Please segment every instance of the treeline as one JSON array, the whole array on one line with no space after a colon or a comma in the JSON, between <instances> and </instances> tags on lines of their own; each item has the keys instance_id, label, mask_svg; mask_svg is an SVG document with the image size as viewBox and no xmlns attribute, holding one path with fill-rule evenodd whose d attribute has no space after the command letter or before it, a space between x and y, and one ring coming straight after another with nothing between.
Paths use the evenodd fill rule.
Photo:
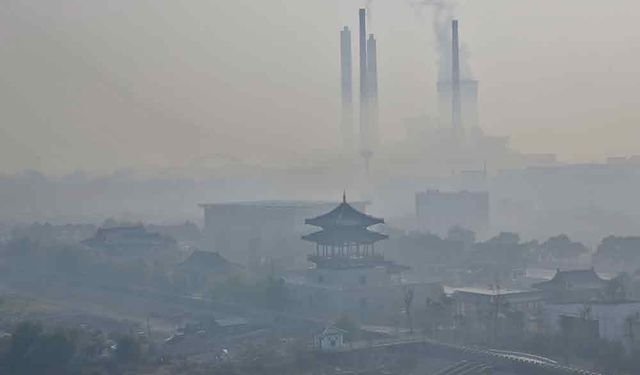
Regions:
<instances>
[{"instance_id":1,"label":"treeline","mask_svg":"<svg viewBox=\"0 0 640 375\"><path fill-rule=\"evenodd\" d=\"M627 271L640 269L640 237L628 237L608 236L593 250L564 234L553 236L541 241L537 240L523 241L517 233L503 232L485 241L478 241L474 232L457 227L451 229L447 236L441 237L434 234L415 232L406 233L390 230L390 240L382 244L386 252L399 261L410 265L417 261L427 264L431 264L456 266L462 264L471 265L490 262L511 266L520 267L540 264L545 266L582 263L588 264L593 261L594 265L610 269L621 267Z\"/></svg>"},{"instance_id":2,"label":"treeline","mask_svg":"<svg viewBox=\"0 0 640 375\"><path fill-rule=\"evenodd\" d=\"M30 285L34 288L58 285L77 285L86 288L113 288L132 291L157 291L161 293L185 294L198 293L220 302L276 310L285 309L291 302L291 298L282 278L270 275L262 276L249 275L243 268L235 268L230 271L210 270L206 267L191 268L183 262L189 255L177 251L165 252L158 256L111 256L104 252L79 245L54 243L21 238L0 245L0 280L18 282L22 285Z\"/></svg>"},{"instance_id":3,"label":"treeline","mask_svg":"<svg viewBox=\"0 0 640 375\"><path fill-rule=\"evenodd\" d=\"M313 370L323 370L326 365L319 361L307 350L306 346L295 340L283 343L281 339L274 337L244 346L226 359L207 363L189 362L184 359L167 355L162 349L138 334L119 334L87 329L72 329L60 327L49 327L37 322L23 322L16 325L10 335L5 335L0 338L0 374L7 375L121 375L144 374L199 375L240 375L273 374L291 375L309 372Z\"/></svg>"},{"instance_id":4,"label":"treeline","mask_svg":"<svg viewBox=\"0 0 640 375\"><path fill-rule=\"evenodd\" d=\"M412 255L421 255L431 261L439 263L456 263L462 260L473 261L484 259L488 256L494 256L495 260L507 263L533 263L548 260L558 260L562 261L575 260L582 256L588 255L591 251L583 244L572 240L566 235L562 234L548 238L541 243L537 240L523 241L517 233L503 232L485 241L477 241L474 232L456 226L450 230L447 236L443 238L434 234L414 232L407 234L401 233L393 234L386 249L401 248L403 252Z\"/></svg>"},{"instance_id":5,"label":"treeline","mask_svg":"<svg viewBox=\"0 0 640 375\"><path fill-rule=\"evenodd\" d=\"M0 373L10 375L80 375L121 374L126 370L134 368L146 361L149 347L144 341L132 334L119 335L111 337L101 331L93 330L58 328L46 328L38 322L23 322L16 326L11 335L5 335L0 342Z\"/></svg>"},{"instance_id":6,"label":"treeline","mask_svg":"<svg viewBox=\"0 0 640 375\"><path fill-rule=\"evenodd\" d=\"M148 260L143 258L116 258L106 255L100 251L87 248L80 245L49 243L22 238L10 241L0 247L1 269L0 278L21 281L50 283L55 282L75 283L79 285L94 286L155 287L178 291L185 290L185 282L182 277L171 271L171 264L178 262Z\"/></svg>"}]
</instances>

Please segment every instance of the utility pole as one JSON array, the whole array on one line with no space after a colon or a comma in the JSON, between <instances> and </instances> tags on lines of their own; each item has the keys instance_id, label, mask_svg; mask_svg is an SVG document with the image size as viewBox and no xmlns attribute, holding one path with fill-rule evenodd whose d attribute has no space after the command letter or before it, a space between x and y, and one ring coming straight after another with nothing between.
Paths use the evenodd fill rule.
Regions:
<instances>
[{"instance_id":1,"label":"utility pole","mask_svg":"<svg viewBox=\"0 0 640 375\"><path fill-rule=\"evenodd\" d=\"M405 312L407 316L410 332L411 335L413 335L413 324L411 312L411 308L414 296L414 291L412 287L408 287L405 291L404 300L405 308Z\"/></svg>"},{"instance_id":2,"label":"utility pole","mask_svg":"<svg viewBox=\"0 0 640 375\"><path fill-rule=\"evenodd\" d=\"M147 315L146 320L147 335L147 339L150 343L151 341L151 336L150 323L150 319L149 315Z\"/></svg>"},{"instance_id":3,"label":"utility pole","mask_svg":"<svg viewBox=\"0 0 640 375\"><path fill-rule=\"evenodd\" d=\"M489 287L495 291L494 301L495 307L494 313L493 332L493 341L494 345L497 341L498 335L498 326L501 302L500 286L498 282L497 282Z\"/></svg>"}]
</instances>

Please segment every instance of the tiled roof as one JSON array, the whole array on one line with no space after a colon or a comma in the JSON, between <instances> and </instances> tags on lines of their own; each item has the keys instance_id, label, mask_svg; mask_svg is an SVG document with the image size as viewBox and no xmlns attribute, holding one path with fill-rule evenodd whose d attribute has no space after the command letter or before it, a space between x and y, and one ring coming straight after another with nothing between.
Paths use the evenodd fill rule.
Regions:
<instances>
[{"instance_id":1,"label":"tiled roof","mask_svg":"<svg viewBox=\"0 0 640 375\"><path fill-rule=\"evenodd\" d=\"M353 226L366 227L381 223L385 223L383 219L374 217L361 212L354 208L345 201L343 201L338 207L327 213L310 219L306 219L304 223L324 228L329 227L338 227Z\"/></svg>"}]
</instances>

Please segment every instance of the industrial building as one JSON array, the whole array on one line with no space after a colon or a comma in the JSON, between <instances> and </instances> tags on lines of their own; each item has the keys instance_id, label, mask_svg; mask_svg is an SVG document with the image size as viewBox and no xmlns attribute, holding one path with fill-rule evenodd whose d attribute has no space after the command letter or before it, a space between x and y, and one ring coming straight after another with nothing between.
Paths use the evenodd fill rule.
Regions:
<instances>
[{"instance_id":1,"label":"industrial building","mask_svg":"<svg viewBox=\"0 0 640 375\"><path fill-rule=\"evenodd\" d=\"M340 32L341 95L341 128L344 148L347 153L359 153L363 160L368 173L371 159L374 155L374 151L379 144L379 127L377 54L377 43L374 34L367 35L366 22L366 9L359 9L358 41L359 51L359 112L358 145L355 144L354 139L352 92L352 63L351 34L350 30L346 25Z\"/></svg>"}]
</instances>

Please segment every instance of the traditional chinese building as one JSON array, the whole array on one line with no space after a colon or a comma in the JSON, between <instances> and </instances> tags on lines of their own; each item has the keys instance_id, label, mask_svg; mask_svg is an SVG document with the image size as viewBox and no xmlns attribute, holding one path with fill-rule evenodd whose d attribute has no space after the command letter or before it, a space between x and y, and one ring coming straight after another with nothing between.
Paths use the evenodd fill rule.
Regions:
<instances>
[{"instance_id":1,"label":"traditional chinese building","mask_svg":"<svg viewBox=\"0 0 640 375\"><path fill-rule=\"evenodd\" d=\"M378 224L385 223L383 219L371 216L357 210L346 202L346 196L343 196L343 201L339 206L327 213L310 219L305 219L305 224L316 226L323 229L301 237L305 240L316 244L315 253L308 256L308 260L316 264L316 268L329 269L362 268L368 268L380 265L389 266L390 262L385 262L383 255L375 252L375 243L388 238L388 236L368 229L368 227Z\"/></svg>"},{"instance_id":2,"label":"traditional chinese building","mask_svg":"<svg viewBox=\"0 0 640 375\"><path fill-rule=\"evenodd\" d=\"M307 258L314 266L297 274L288 275L286 280L301 307L312 309L317 312L357 312L363 318L387 316L401 311L403 307L403 299L407 289L412 289L416 296L416 301L423 301L427 296L435 298L444 292L438 284L410 283L403 279L402 271L409 268L385 259L381 251L375 247L377 242L387 239L387 235L368 228L385 222L382 218L377 218L360 211L351 206L344 195L342 202L332 210L319 216L305 220L306 224L316 226L321 230L302 236L302 239L315 244L315 250Z\"/></svg>"},{"instance_id":3,"label":"traditional chinese building","mask_svg":"<svg viewBox=\"0 0 640 375\"><path fill-rule=\"evenodd\" d=\"M562 303L596 301L602 299L608 283L608 281L602 278L592 268L584 270L557 271L554 277L550 280L534 284L534 288L541 290L545 293L547 299L552 302L564 302Z\"/></svg>"}]
</instances>

